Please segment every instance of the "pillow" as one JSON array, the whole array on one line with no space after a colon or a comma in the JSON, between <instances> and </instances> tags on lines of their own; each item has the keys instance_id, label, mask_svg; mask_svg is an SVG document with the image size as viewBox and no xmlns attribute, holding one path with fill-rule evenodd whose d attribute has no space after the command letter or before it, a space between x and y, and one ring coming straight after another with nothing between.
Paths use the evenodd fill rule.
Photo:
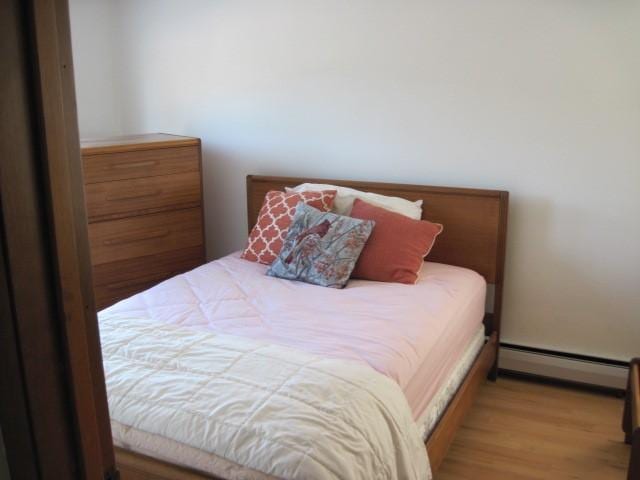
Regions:
<instances>
[{"instance_id":1,"label":"pillow","mask_svg":"<svg viewBox=\"0 0 640 480\"><path fill-rule=\"evenodd\" d=\"M324 184L318 184L304 183L293 188L284 188L288 192L297 192L327 190L336 190L337 194L333 205L332 212L342 215L349 215L355 199L358 198L372 204L417 220L421 219L422 213L422 199L414 202L402 198L387 196L369 192L365 192L350 188Z\"/></svg>"},{"instance_id":2,"label":"pillow","mask_svg":"<svg viewBox=\"0 0 640 480\"><path fill-rule=\"evenodd\" d=\"M330 211L337 191L332 191L311 191L296 193L287 193L279 191L271 191L266 194L256 223L249 236L246 248L240 256L244 259L269 265L274 261L281 249L295 211L296 205L300 202L306 203L323 211Z\"/></svg>"},{"instance_id":3,"label":"pillow","mask_svg":"<svg viewBox=\"0 0 640 480\"><path fill-rule=\"evenodd\" d=\"M351 277L362 279L410 284L414 284L417 280L419 272L426 257L435 243L435 238L444 230L442 225L421 220L414 220L356 199L351 213L353 218L375 221L376 227L361 254Z\"/></svg>"},{"instance_id":4,"label":"pillow","mask_svg":"<svg viewBox=\"0 0 640 480\"><path fill-rule=\"evenodd\" d=\"M293 280L298 280L327 287L342 288L346 285L356 262L374 226L374 222L369 220L361 220L320 211L302 202L296 208L296 212L280 254L267 271L267 275Z\"/></svg>"}]
</instances>

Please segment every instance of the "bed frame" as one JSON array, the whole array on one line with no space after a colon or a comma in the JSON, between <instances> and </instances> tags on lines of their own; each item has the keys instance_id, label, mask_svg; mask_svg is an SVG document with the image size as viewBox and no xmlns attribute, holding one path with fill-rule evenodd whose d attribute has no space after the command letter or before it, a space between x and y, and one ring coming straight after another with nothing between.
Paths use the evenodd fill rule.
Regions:
<instances>
[{"instance_id":1,"label":"bed frame","mask_svg":"<svg viewBox=\"0 0 640 480\"><path fill-rule=\"evenodd\" d=\"M440 187L371 182L284 177L248 176L247 178L247 212L249 231L255 223L266 192L273 190L282 190L305 182L333 184L386 195L402 197L413 201L423 199L423 218L442 224L446 227L429 255L429 260L469 268L481 274L490 286L488 290L488 311L484 319L485 329L488 339L455 395L425 443L433 472L437 471L443 460L458 428L472 405L479 387L486 378L496 380L499 344L508 208L508 192L493 190ZM123 480L208 480L214 477L139 454L116 448L116 460Z\"/></svg>"}]
</instances>

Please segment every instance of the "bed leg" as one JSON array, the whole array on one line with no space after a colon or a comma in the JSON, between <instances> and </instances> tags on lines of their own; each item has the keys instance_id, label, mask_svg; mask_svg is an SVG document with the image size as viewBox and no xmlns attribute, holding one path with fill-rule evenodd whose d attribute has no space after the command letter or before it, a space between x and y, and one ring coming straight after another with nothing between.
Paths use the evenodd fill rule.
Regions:
<instances>
[{"instance_id":1,"label":"bed leg","mask_svg":"<svg viewBox=\"0 0 640 480\"><path fill-rule=\"evenodd\" d=\"M632 443L633 431L633 420L632 416L633 400L633 395L631 383L635 365L640 365L640 357L637 357L630 360L629 371L627 385L625 397L625 401L622 420L622 429L625 435L625 443L630 444Z\"/></svg>"},{"instance_id":2,"label":"bed leg","mask_svg":"<svg viewBox=\"0 0 640 480\"><path fill-rule=\"evenodd\" d=\"M624 433L625 437L625 443L630 445L632 442L632 431L631 404L631 398L632 396L630 390L630 379L629 379L626 390L624 407L622 421L622 429Z\"/></svg>"},{"instance_id":3,"label":"bed leg","mask_svg":"<svg viewBox=\"0 0 640 480\"><path fill-rule=\"evenodd\" d=\"M497 381L498 373L498 369L499 347L499 342L497 332L494 332L491 337L489 341L495 343L495 356L493 364L490 369L487 377L489 381L495 382Z\"/></svg>"},{"instance_id":4,"label":"bed leg","mask_svg":"<svg viewBox=\"0 0 640 480\"><path fill-rule=\"evenodd\" d=\"M495 382L497 381L498 373L498 369L497 360L491 368L488 374L488 380Z\"/></svg>"}]
</instances>

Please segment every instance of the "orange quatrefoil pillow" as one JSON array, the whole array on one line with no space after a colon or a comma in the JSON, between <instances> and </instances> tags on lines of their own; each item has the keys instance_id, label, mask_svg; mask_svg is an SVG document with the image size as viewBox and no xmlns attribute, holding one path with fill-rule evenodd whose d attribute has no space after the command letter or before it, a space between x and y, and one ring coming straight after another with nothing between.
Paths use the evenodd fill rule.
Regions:
<instances>
[{"instance_id":1,"label":"orange quatrefoil pillow","mask_svg":"<svg viewBox=\"0 0 640 480\"><path fill-rule=\"evenodd\" d=\"M250 233L246 247L241 256L247 260L269 265L275 260L281 250L298 203L302 202L324 212L331 211L336 194L336 190L326 190L324 191L311 191L286 193L279 191L271 191L267 193L258 216L257 222Z\"/></svg>"}]
</instances>

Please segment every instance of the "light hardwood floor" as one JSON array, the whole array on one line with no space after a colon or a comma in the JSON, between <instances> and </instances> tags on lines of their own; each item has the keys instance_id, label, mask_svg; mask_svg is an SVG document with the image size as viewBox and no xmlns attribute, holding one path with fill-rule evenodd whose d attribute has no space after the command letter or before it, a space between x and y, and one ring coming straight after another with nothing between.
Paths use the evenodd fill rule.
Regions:
<instances>
[{"instance_id":1,"label":"light hardwood floor","mask_svg":"<svg viewBox=\"0 0 640 480\"><path fill-rule=\"evenodd\" d=\"M497 382L483 385L477 400L459 432L435 480L502 480L554 480L558 479L625 480L630 450L623 442L623 436L620 426L623 404L623 400L609 396L499 377Z\"/></svg>"}]
</instances>

